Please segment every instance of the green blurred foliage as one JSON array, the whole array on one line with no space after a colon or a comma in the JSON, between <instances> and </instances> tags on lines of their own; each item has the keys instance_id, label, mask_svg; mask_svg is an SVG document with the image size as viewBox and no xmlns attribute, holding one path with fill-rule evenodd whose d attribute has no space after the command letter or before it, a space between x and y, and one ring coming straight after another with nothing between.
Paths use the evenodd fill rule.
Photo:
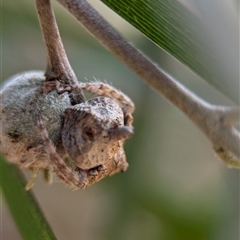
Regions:
<instances>
[{"instance_id":1,"label":"green blurred foliage","mask_svg":"<svg viewBox=\"0 0 240 240\"><path fill-rule=\"evenodd\" d=\"M21 171L15 166L7 162L7 160L3 158L0 153L0 170L1 174L0 183L0 189L1 189L5 199L7 202L10 209L11 213L13 213L14 219L22 236L26 240L33 240L31 239L40 240L44 239L47 240L57 240L51 228L44 217L40 206L37 201L31 193L31 192L25 190L26 182ZM2 237L5 239L14 239L16 238L10 235Z\"/></svg>"},{"instance_id":2,"label":"green blurred foliage","mask_svg":"<svg viewBox=\"0 0 240 240\"><path fill-rule=\"evenodd\" d=\"M239 172L228 168L215 158L209 142L201 132L180 112L154 92L113 56L108 52L94 39L68 14L55 3L54 7L60 30L70 61L80 81L91 80L95 77L101 80L109 82L126 93L134 100L136 107L134 126L135 130L134 136L126 142L126 151L130 166L127 172L105 179L99 183L85 190L73 191L65 187L56 180L53 185L49 186L45 183L40 175L33 190L54 232L59 239L82 239L89 240L102 239L131 240L135 239L142 240L216 240L237 239L239 231ZM2 6L2 81L18 72L34 69L45 69L46 59L44 46L33 3L26 0L10 1L4 0ZM144 52L173 76L206 100L213 103L231 105L231 102L173 59L169 55L162 51L127 24L100 5L102 11L107 15L111 14L111 23L118 25L121 32ZM2 233L3 239L13 239L17 240L21 238L9 216L6 203L2 207Z\"/></svg>"}]
</instances>

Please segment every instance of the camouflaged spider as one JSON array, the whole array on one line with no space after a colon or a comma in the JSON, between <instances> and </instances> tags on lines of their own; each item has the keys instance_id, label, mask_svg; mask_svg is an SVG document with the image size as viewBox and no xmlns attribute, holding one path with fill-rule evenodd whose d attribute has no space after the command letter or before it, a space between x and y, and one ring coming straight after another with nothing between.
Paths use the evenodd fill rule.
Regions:
<instances>
[{"instance_id":1,"label":"camouflaged spider","mask_svg":"<svg viewBox=\"0 0 240 240\"><path fill-rule=\"evenodd\" d=\"M107 84L99 82L94 82L90 83L81 83L75 86L64 88L58 92L72 91L78 89L84 89L97 95L101 96L83 102L70 107L65 110L64 117L64 123L62 131L62 139L63 145L76 168L72 170L56 152L53 145L50 140L40 118L38 123L45 146L45 150L49 158L53 165L55 173L61 179L68 185L75 188L83 188L90 185L106 176L111 175L117 172L122 172L126 170L128 166L123 147L123 141L128 138L133 134L133 129L131 124L133 120L131 113L134 111L134 104L126 95Z\"/></svg>"},{"instance_id":2,"label":"camouflaged spider","mask_svg":"<svg viewBox=\"0 0 240 240\"><path fill-rule=\"evenodd\" d=\"M10 78L0 91L0 124L2 128L0 132L0 151L9 161L16 164L22 169L28 169L32 171L32 176L25 189L32 188L39 170L43 170L47 181L51 182L52 171L70 187L83 188L100 180L104 177L127 169L128 165L123 148L123 142L133 134L132 121L132 113L134 109L134 104L126 95L107 84L98 82L92 83L79 83L68 61L60 36L53 11L49 0L36 0L36 5L48 55L46 71L31 71L18 74ZM86 101L80 89L84 89L99 96Z\"/></svg>"}]
</instances>

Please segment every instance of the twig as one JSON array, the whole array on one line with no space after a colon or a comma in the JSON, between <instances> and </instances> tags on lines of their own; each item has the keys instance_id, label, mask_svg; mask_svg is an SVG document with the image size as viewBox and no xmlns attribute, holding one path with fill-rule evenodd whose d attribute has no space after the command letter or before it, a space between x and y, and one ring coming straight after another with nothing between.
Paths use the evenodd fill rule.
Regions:
<instances>
[{"instance_id":1,"label":"twig","mask_svg":"<svg viewBox=\"0 0 240 240\"><path fill-rule=\"evenodd\" d=\"M93 9L91 5L84 0L56 0L61 4L94 36L106 47L131 69L142 79L155 90L162 95L182 111L202 130L212 143L214 149L220 158L231 167L240 168L240 135L234 128L234 124L240 121L239 112L239 108L221 107L215 106L208 103L198 97L175 80L156 65L128 42ZM225 153L219 155L219 151Z\"/></svg>"},{"instance_id":2,"label":"twig","mask_svg":"<svg viewBox=\"0 0 240 240\"><path fill-rule=\"evenodd\" d=\"M45 75L47 80L53 80L57 79L62 82L66 84L77 84L77 79L74 72L71 67L66 54L59 32L55 17L53 12L51 6L50 0L36 0L36 5L40 24L45 42L47 53L48 58L47 65L47 69Z\"/></svg>"},{"instance_id":3,"label":"twig","mask_svg":"<svg viewBox=\"0 0 240 240\"><path fill-rule=\"evenodd\" d=\"M77 78L69 62L61 39L55 17L51 5L50 0L36 0L36 6L41 27L46 47L48 59L46 73L45 71L46 81L57 80L65 85L76 85L78 82ZM69 94L72 103L74 104L84 101L84 96L81 90L78 88L77 92L73 92ZM45 84L45 88L49 87ZM51 89L51 83L50 86Z\"/></svg>"}]
</instances>

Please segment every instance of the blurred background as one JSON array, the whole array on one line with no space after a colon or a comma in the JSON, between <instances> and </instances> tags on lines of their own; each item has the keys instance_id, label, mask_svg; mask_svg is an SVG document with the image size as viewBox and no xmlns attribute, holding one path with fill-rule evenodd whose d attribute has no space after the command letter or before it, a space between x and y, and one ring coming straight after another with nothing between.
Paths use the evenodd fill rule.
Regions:
<instances>
[{"instance_id":1,"label":"blurred background","mask_svg":"<svg viewBox=\"0 0 240 240\"><path fill-rule=\"evenodd\" d=\"M72 191L57 180L50 186L45 183L40 173L32 190L58 239L68 239L103 240L107 239L124 240L147 240L234 240L239 238L239 171L227 168L224 164L215 157L210 144L204 135L177 109L143 83L138 77L106 50L88 33L57 3L53 2L54 8L64 44L70 61L79 81L90 81L95 78L110 83L117 88L123 91L132 98L136 106L134 117L135 135L125 143L126 153L130 167L126 173L114 175L84 190ZM36 69L45 69L46 63L46 55L33 1L21 0L16 1L8 0L2 0L2 54L1 82L18 72ZM165 70L202 98L211 103L229 105L233 104L227 97L217 91L206 82L152 43L130 25L115 14L99 1L91 0L96 9L130 41ZM238 42L238 26L237 1L194 1L181 0L180 2L190 10L203 18L212 34L213 44L220 44L223 58L226 54L239 52L238 45L232 45L227 41L222 41L223 32L228 30L228 39ZM12 239L17 240L22 239L2 195L1 196L1 236L3 240ZM231 61L225 61L226 68L231 66ZM226 86L231 88L231 78ZM237 68L232 75L239 75ZM26 177L30 178L27 170ZM225 29L226 24L229 28Z\"/></svg>"}]
</instances>

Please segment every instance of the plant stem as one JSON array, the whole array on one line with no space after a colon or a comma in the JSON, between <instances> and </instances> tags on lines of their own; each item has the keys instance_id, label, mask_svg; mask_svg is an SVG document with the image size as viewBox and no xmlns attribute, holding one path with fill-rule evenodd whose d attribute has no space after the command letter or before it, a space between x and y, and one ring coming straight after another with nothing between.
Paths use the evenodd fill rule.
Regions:
<instances>
[{"instance_id":1,"label":"plant stem","mask_svg":"<svg viewBox=\"0 0 240 240\"><path fill-rule=\"evenodd\" d=\"M144 55L126 40L107 22L98 14L86 0L56 0L61 4L94 36L106 47L131 69L143 80L150 86L182 111L202 130L212 143L215 149L222 149L227 152L229 152L235 156L237 164L232 164L232 160L229 162L230 166L240 167L240 152L239 148L240 144L240 138L239 134L232 130L233 126L226 126L226 122L221 121L221 119L225 119L229 112L229 107L223 107L219 112L219 107L210 104L200 98L187 89L166 73ZM224 158L225 163L229 160L225 159Z\"/></svg>"},{"instance_id":2,"label":"plant stem","mask_svg":"<svg viewBox=\"0 0 240 240\"><path fill-rule=\"evenodd\" d=\"M78 81L73 70L72 69L67 57L60 35L56 21L51 5L50 0L36 0L36 5L40 24L45 42L48 57L46 74L46 80L54 80L56 79L65 83L66 84L77 84Z\"/></svg>"},{"instance_id":3,"label":"plant stem","mask_svg":"<svg viewBox=\"0 0 240 240\"><path fill-rule=\"evenodd\" d=\"M62 42L56 21L54 13L51 6L50 0L36 0L36 6L41 27L46 47L48 59L47 60L47 68L45 73L46 81L50 81L57 80L65 85L74 85L78 84L77 78L69 62ZM70 99L72 104L76 104L81 102L84 100L84 96L82 90L78 89L78 90L69 94Z\"/></svg>"}]
</instances>

